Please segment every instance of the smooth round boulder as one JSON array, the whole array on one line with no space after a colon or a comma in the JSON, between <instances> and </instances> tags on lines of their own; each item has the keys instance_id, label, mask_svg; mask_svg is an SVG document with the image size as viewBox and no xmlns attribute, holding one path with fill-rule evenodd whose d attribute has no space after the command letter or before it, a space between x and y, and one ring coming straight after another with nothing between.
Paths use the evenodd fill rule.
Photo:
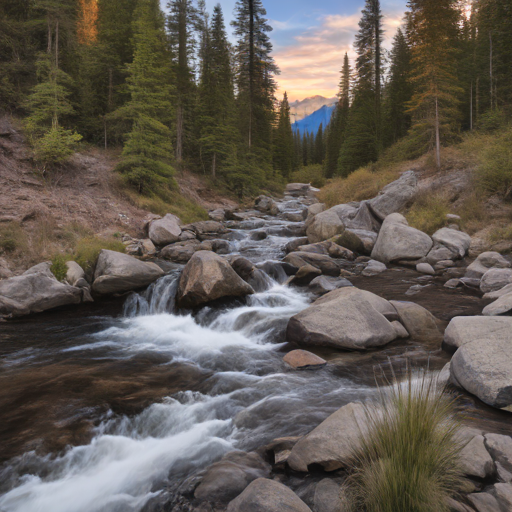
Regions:
<instances>
[{"instance_id":1,"label":"smooth round boulder","mask_svg":"<svg viewBox=\"0 0 512 512\"><path fill-rule=\"evenodd\" d=\"M427 256L433 245L432 239L426 234L416 229L409 226L405 218L397 212L388 216L384 221L371 256L372 258L385 263L390 263L405 260L418 260Z\"/></svg>"},{"instance_id":2,"label":"smooth round boulder","mask_svg":"<svg viewBox=\"0 0 512 512\"><path fill-rule=\"evenodd\" d=\"M463 258L467 253L471 244L471 237L467 234L463 232L448 228L443 228L434 233L432 237L434 242L450 249L457 254L459 258Z\"/></svg>"},{"instance_id":3,"label":"smooth round boulder","mask_svg":"<svg viewBox=\"0 0 512 512\"><path fill-rule=\"evenodd\" d=\"M323 359L310 352L303 350L293 350L284 356L283 361L289 365L293 368L298 369L313 368L317 368L325 366L328 362Z\"/></svg>"},{"instance_id":4,"label":"smooth round boulder","mask_svg":"<svg viewBox=\"0 0 512 512\"><path fill-rule=\"evenodd\" d=\"M311 244L328 240L344 232L345 226L339 216L333 210L327 210L316 215L307 228L306 232L308 239Z\"/></svg>"},{"instance_id":5,"label":"smooth round boulder","mask_svg":"<svg viewBox=\"0 0 512 512\"><path fill-rule=\"evenodd\" d=\"M426 309L413 302L395 301L389 301L397 311L400 321L405 327L410 336L413 340L442 342L443 337L437 326L436 318Z\"/></svg>"},{"instance_id":6,"label":"smooth round boulder","mask_svg":"<svg viewBox=\"0 0 512 512\"><path fill-rule=\"evenodd\" d=\"M180 242L164 247L160 253L160 257L173 262L178 263L186 263L190 260L194 253L198 250L200 246L200 242L195 239L187 241Z\"/></svg>"},{"instance_id":7,"label":"smooth round boulder","mask_svg":"<svg viewBox=\"0 0 512 512\"><path fill-rule=\"evenodd\" d=\"M482 314L485 316L496 316L508 314L512 309L512 292L498 298L496 301L490 304L484 308Z\"/></svg>"},{"instance_id":8,"label":"smooth round boulder","mask_svg":"<svg viewBox=\"0 0 512 512\"><path fill-rule=\"evenodd\" d=\"M162 219L154 220L149 224L149 239L157 246L165 246L177 242L182 231L180 224L180 219L174 215L170 214L166 214Z\"/></svg>"},{"instance_id":9,"label":"smooth round boulder","mask_svg":"<svg viewBox=\"0 0 512 512\"><path fill-rule=\"evenodd\" d=\"M385 264L375 260L370 260L366 266L362 273L363 276L370 277L378 275L387 270L387 268Z\"/></svg>"},{"instance_id":10,"label":"smooth round boulder","mask_svg":"<svg viewBox=\"0 0 512 512\"><path fill-rule=\"evenodd\" d=\"M497 291L512 283L512 269L505 268L501 269L493 268L489 270L482 276L480 284L480 289L484 294L492 292Z\"/></svg>"},{"instance_id":11,"label":"smooth round boulder","mask_svg":"<svg viewBox=\"0 0 512 512\"><path fill-rule=\"evenodd\" d=\"M101 251L97 261L92 289L95 293L103 295L128 292L145 287L152 283L164 275L164 271L154 263L148 262L143 262L131 256L121 253L104 249Z\"/></svg>"},{"instance_id":12,"label":"smooth round boulder","mask_svg":"<svg viewBox=\"0 0 512 512\"><path fill-rule=\"evenodd\" d=\"M505 259L499 252L489 251L480 254L475 261L468 266L466 273L466 277L471 278L481 279L484 274L491 268L510 268L511 266L510 262Z\"/></svg>"},{"instance_id":13,"label":"smooth round boulder","mask_svg":"<svg viewBox=\"0 0 512 512\"><path fill-rule=\"evenodd\" d=\"M329 293L317 301L310 307L291 318L288 324L286 335L287 340L301 345L326 346L349 350L364 350L385 345L397 338L396 331L388 320L378 311L373 306L361 291L356 288L342 288Z\"/></svg>"},{"instance_id":14,"label":"smooth round boulder","mask_svg":"<svg viewBox=\"0 0 512 512\"><path fill-rule=\"evenodd\" d=\"M417 178L414 171L407 171L401 175L399 179L389 184L373 199L368 202L370 209L379 219L384 220L389 215L403 210L411 201L414 197L417 191Z\"/></svg>"},{"instance_id":15,"label":"smooth round boulder","mask_svg":"<svg viewBox=\"0 0 512 512\"><path fill-rule=\"evenodd\" d=\"M435 275L435 271L433 267L428 263L420 263L416 265L416 268L417 272L428 275Z\"/></svg>"},{"instance_id":16,"label":"smooth round boulder","mask_svg":"<svg viewBox=\"0 0 512 512\"><path fill-rule=\"evenodd\" d=\"M294 492L284 485L273 480L258 478L251 483L239 496L229 503L227 508L227 512L311 512L311 510Z\"/></svg>"},{"instance_id":17,"label":"smooth round boulder","mask_svg":"<svg viewBox=\"0 0 512 512\"><path fill-rule=\"evenodd\" d=\"M177 304L183 308L193 308L209 302L223 298L243 297L254 293L254 289L235 272L228 262L215 253L208 251L198 251L192 257L185 267L180 278L177 296Z\"/></svg>"},{"instance_id":18,"label":"smooth round boulder","mask_svg":"<svg viewBox=\"0 0 512 512\"><path fill-rule=\"evenodd\" d=\"M456 317L451 320L444 334L444 346L453 351L461 347L467 343L489 340L506 339L511 336L512 330L512 317L494 317L475 316L471 317Z\"/></svg>"}]
</instances>

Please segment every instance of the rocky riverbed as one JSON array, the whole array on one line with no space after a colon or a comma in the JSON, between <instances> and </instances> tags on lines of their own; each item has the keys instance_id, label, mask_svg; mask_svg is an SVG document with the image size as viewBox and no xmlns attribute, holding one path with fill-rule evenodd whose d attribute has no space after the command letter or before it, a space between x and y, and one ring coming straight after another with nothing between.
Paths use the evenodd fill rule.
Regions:
<instances>
[{"instance_id":1,"label":"rocky riverbed","mask_svg":"<svg viewBox=\"0 0 512 512\"><path fill-rule=\"evenodd\" d=\"M328 210L315 199L315 191L306 185L290 184L282 201L260 196L251 211L211 211L211 220L183 226L177 217L148 218L144 239L126 238L127 255L102 251L93 273L69 263L66 283L58 282L44 263L17 277L0 281L0 312L8 321L0 324L1 372L0 376L1 512L186 511L289 511L339 512L346 460L364 422L360 403L377 396L376 382L407 364L438 371L456 395L468 444L462 457L473 488L463 504L453 504L454 510L511 510L512 452L512 318L506 314L512 309L511 262L498 253L484 253L471 263L467 256L472 240L456 226L457 219L431 237L408 226L399 212L413 199L417 185L414 173L407 173L371 201L337 206Z\"/></svg>"}]
</instances>

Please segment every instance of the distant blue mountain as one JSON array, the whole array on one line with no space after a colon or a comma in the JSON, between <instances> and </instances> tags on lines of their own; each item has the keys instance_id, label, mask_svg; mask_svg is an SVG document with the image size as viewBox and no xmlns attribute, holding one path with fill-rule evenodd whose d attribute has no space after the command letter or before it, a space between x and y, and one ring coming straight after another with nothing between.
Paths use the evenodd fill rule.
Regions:
<instances>
[{"instance_id":1,"label":"distant blue mountain","mask_svg":"<svg viewBox=\"0 0 512 512\"><path fill-rule=\"evenodd\" d=\"M325 105L313 113L302 120L294 123L292 125L294 132L298 132L302 135L305 133L311 133L316 134L322 123L324 130L330 122L335 106L329 106Z\"/></svg>"}]
</instances>

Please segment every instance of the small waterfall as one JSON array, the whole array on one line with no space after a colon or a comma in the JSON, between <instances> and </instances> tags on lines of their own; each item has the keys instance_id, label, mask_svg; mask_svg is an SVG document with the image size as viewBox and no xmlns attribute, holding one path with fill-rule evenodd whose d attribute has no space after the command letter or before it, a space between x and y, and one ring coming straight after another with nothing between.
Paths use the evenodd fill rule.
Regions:
<instances>
[{"instance_id":1,"label":"small waterfall","mask_svg":"<svg viewBox=\"0 0 512 512\"><path fill-rule=\"evenodd\" d=\"M180 272L176 271L161 278L149 286L146 291L141 294L133 293L128 296L123 308L123 316L127 318L132 318L140 316L152 315L166 313L173 313L175 309L175 298L179 280Z\"/></svg>"}]
</instances>

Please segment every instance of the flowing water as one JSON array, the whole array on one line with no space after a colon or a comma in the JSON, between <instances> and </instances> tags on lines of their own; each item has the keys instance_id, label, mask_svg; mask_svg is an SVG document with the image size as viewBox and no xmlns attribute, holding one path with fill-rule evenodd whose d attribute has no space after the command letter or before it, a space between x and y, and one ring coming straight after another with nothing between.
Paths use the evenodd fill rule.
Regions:
<instances>
[{"instance_id":1,"label":"flowing water","mask_svg":"<svg viewBox=\"0 0 512 512\"><path fill-rule=\"evenodd\" d=\"M290 317L307 307L311 299L307 293L268 278L267 289L242 301L212 308L206 307L194 316L175 312L174 298L180 270L175 270L139 294L130 294L122 306L114 300L94 305L77 314L76 310L50 313L7 324L0 338L1 349L0 404L3 418L0 428L2 470L0 476L0 512L116 512L151 510L151 504L162 500L172 505L185 481L233 449L251 451L278 437L305 434L343 404L375 395L373 367L390 355L420 348L401 345L374 355L341 357L325 351L324 356L339 360L319 371L294 372L283 363L284 331ZM298 232L299 225L274 218L266 218L233 230L233 249L257 263L283 258L283 246ZM283 211L293 212L302 206L292 200L282 204Z\"/></svg>"}]
</instances>

